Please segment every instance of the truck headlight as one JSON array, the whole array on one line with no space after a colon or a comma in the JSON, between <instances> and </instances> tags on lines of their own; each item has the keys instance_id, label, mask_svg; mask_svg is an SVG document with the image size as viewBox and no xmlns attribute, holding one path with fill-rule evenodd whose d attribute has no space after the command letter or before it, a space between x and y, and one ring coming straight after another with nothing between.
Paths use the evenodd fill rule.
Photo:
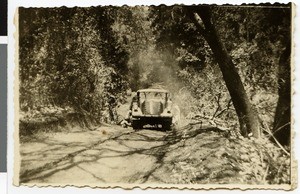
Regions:
<instances>
[{"instance_id":1,"label":"truck headlight","mask_svg":"<svg viewBox=\"0 0 300 194\"><path fill-rule=\"evenodd\" d=\"M172 102L170 101L168 101L166 109L167 111L167 113L171 113Z\"/></svg>"},{"instance_id":2,"label":"truck headlight","mask_svg":"<svg viewBox=\"0 0 300 194\"><path fill-rule=\"evenodd\" d=\"M134 112L138 112L138 105L137 104L133 104L133 110Z\"/></svg>"}]
</instances>

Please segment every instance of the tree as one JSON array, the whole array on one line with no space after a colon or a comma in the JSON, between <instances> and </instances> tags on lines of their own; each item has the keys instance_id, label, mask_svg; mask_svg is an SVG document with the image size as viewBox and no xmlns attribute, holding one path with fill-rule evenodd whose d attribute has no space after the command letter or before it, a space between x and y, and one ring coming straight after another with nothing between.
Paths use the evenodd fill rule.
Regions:
<instances>
[{"instance_id":1,"label":"tree","mask_svg":"<svg viewBox=\"0 0 300 194\"><path fill-rule=\"evenodd\" d=\"M251 96L252 103L256 105L259 111L260 118L268 134L275 133L269 137L274 141L274 136L282 145L287 145L290 139L290 89L291 85L290 74L290 64L291 20L291 4L275 4L270 7L268 6L255 9L247 7L235 7L233 6L224 8L220 7L216 8L217 12L222 13L216 15L218 23L217 25L218 29L222 29L222 26L226 26L227 31L222 30L221 36L223 40L231 40L224 42L227 49L228 47L236 64L252 64L250 65L243 65L245 76L243 76L243 83ZM254 100L253 96L260 96ZM273 127L273 131L268 130ZM280 8L275 7L280 5ZM277 103L274 103L278 98Z\"/></svg>"},{"instance_id":2,"label":"tree","mask_svg":"<svg viewBox=\"0 0 300 194\"><path fill-rule=\"evenodd\" d=\"M278 140L279 143L286 146L290 146L291 122L291 63L291 32L291 10L292 4L290 3L285 6L285 9L275 9L266 13L266 19L269 19L270 22L266 23L267 29L269 29L265 34L270 37L270 39L273 43L277 43L278 51L278 59L276 64L278 69L277 76L277 87L278 99L276 107L276 111L274 116L273 129L273 136L271 140Z\"/></svg>"},{"instance_id":3,"label":"tree","mask_svg":"<svg viewBox=\"0 0 300 194\"><path fill-rule=\"evenodd\" d=\"M92 115L95 118L99 119L106 104L109 104L109 109L113 109L124 94L127 87L126 78L128 71L127 65L128 57L128 53L118 41L116 34L112 28L114 22L114 8L110 7L72 8L63 7L59 8L45 8L41 9L31 8L20 8L20 71L20 100L21 110L26 110L22 108L30 106L30 110L38 107L53 106L64 107L69 106L73 108L77 111Z\"/></svg>"},{"instance_id":4,"label":"tree","mask_svg":"<svg viewBox=\"0 0 300 194\"><path fill-rule=\"evenodd\" d=\"M290 139L291 111L291 73L290 64L291 44L290 39L288 38L286 47L281 56L279 61L278 84L278 92L279 98L277 104L276 113L274 118L273 133L275 138L283 145L289 145L290 143Z\"/></svg>"},{"instance_id":5,"label":"tree","mask_svg":"<svg viewBox=\"0 0 300 194\"><path fill-rule=\"evenodd\" d=\"M240 127L241 132L243 136L247 136L250 130L252 132L254 137L258 138L261 136L260 127L258 116L256 111L250 102L247 95L240 77L224 45L221 40L215 27L210 8L207 6L192 7L194 6L186 8L190 14L190 18L194 22L198 29L204 37L211 49L223 75L223 78L225 82L231 97L234 106L239 119Z\"/></svg>"},{"instance_id":6,"label":"tree","mask_svg":"<svg viewBox=\"0 0 300 194\"><path fill-rule=\"evenodd\" d=\"M227 63L233 69L239 78L238 85L244 88L244 89L235 93L242 93L246 96L241 95L237 95L239 99L244 99L245 103L233 103L238 117L244 114L238 114L237 107L247 110L250 116L250 120L255 121L252 128L254 135L260 134L259 126L263 130L269 130L274 124L274 118L277 98L282 95L277 92L281 87L278 82L281 80L287 80L280 74L278 66L280 55L286 47L286 43L290 34L290 11L291 5L275 4L271 6L269 4L263 7L231 6L214 6L210 7L206 6L167 6L151 7L150 18L152 18L152 24L156 38L156 43L157 47L172 54L178 63L179 69L178 74L188 86L193 95L200 101L206 103L205 108L215 109L216 106L208 106L215 103L219 107L221 101L222 109L232 110L226 107L224 101L230 102L235 88L228 89L228 78L230 81L232 73L228 73L227 77L224 72ZM209 89L207 85L214 88L218 88L224 98L214 103L206 98L206 93L212 96L219 96L219 94ZM224 80L230 94L222 89L222 84L219 83L220 73ZM210 68L214 75L207 76ZM252 130L247 129L250 131L243 130L244 135ZM207 9L209 14L205 14L205 9ZM243 123L241 119L239 118L240 124ZM215 115L213 112L208 115ZM275 7L280 5L280 9ZM286 106L290 106L287 101Z\"/></svg>"}]
</instances>

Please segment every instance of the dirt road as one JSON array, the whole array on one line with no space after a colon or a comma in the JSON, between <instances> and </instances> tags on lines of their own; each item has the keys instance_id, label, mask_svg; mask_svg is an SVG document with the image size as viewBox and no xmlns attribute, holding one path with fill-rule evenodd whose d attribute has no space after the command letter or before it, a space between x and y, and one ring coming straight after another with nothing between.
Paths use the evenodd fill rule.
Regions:
<instances>
[{"instance_id":1,"label":"dirt road","mask_svg":"<svg viewBox=\"0 0 300 194\"><path fill-rule=\"evenodd\" d=\"M85 183L92 183L96 182L111 183L115 182L130 183L142 183L147 182L157 167L161 164L160 160L165 153L165 148L168 144L167 137L170 132L165 132L157 130L149 130L145 129L136 131L130 128L125 129L118 126L108 126L100 127L93 131L80 131L68 133L59 133L45 136L34 140L29 143L24 143L21 147L21 154L22 158L21 167L21 182L41 183Z\"/></svg>"},{"instance_id":2,"label":"dirt road","mask_svg":"<svg viewBox=\"0 0 300 194\"><path fill-rule=\"evenodd\" d=\"M162 184L204 184L211 183L215 184L236 183L254 183L266 176L260 173L253 174L249 169L259 169L262 173L267 165L260 160L260 152L253 148L253 140L228 138L228 131L223 131L215 127L204 126L198 123L191 123L179 129L166 132L155 129L144 129L135 131L131 128L125 128L115 125L108 125L86 131L78 130L53 134L45 133L22 143L20 147L21 163L20 182L33 184L38 183L60 185L70 185L75 184L79 185L124 184L149 184L153 183Z\"/></svg>"}]
</instances>

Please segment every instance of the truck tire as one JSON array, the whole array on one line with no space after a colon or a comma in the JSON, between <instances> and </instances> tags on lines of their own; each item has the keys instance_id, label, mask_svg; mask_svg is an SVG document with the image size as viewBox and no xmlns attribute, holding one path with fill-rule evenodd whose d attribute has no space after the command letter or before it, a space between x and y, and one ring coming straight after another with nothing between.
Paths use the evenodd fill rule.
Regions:
<instances>
[{"instance_id":1,"label":"truck tire","mask_svg":"<svg viewBox=\"0 0 300 194\"><path fill-rule=\"evenodd\" d=\"M132 125L131 123L133 129L136 130L140 129L141 127L140 121L132 121Z\"/></svg>"},{"instance_id":2,"label":"truck tire","mask_svg":"<svg viewBox=\"0 0 300 194\"><path fill-rule=\"evenodd\" d=\"M171 125L172 123L168 121L166 121L162 124L162 128L164 131L168 131L171 130Z\"/></svg>"}]
</instances>

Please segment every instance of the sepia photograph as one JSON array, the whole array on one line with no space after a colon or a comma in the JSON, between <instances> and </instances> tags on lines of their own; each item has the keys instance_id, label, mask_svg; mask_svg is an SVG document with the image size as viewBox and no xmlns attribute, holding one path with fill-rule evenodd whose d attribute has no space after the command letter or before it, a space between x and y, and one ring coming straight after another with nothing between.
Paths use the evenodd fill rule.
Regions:
<instances>
[{"instance_id":1,"label":"sepia photograph","mask_svg":"<svg viewBox=\"0 0 300 194\"><path fill-rule=\"evenodd\" d=\"M194 189L229 188L252 189L258 188L292 190L296 187L297 173L293 147L294 142L291 112L293 39L292 34L294 5L290 3L222 5L192 5L126 6L54 7L19 7L15 13L17 34L15 96L15 139L14 184L30 186L82 186L106 188L111 187L132 188L183 188Z\"/></svg>"}]
</instances>

